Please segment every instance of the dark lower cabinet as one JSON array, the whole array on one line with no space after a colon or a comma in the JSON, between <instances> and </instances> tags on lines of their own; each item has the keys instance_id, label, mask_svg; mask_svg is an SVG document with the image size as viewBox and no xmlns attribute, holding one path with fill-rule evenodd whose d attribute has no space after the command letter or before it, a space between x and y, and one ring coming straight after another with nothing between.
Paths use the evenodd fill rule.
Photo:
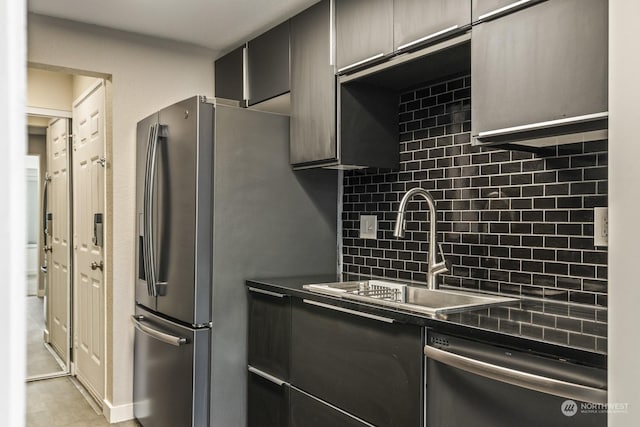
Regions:
<instances>
[{"instance_id":1,"label":"dark lower cabinet","mask_svg":"<svg viewBox=\"0 0 640 427\"><path fill-rule=\"evenodd\" d=\"M421 426L423 389L422 388L423 344L422 327L396 323L390 319L362 317L358 312L342 312L341 308L329 305L318 306L316 302L294 299L292 303L291 362L291 384L300 389L371 424L378 426Z\"/></svg>"},{"instance_id":2,"label":"dark lower cabinet","mask_svg":"<svg viewBox=\"0 0 640 427\"><path fill-rule=\"evenodd\" d=\"M279 385L260 376L252 372L248 372L248 427L285 427L289 426L289 402L290 388L287 382Z\"/></svg>"},{"instance_id":3,"label":"dark lower cabinet","mask_svg":"<svg viewBox=\"0 0 640 427\"><path fill-rule=\"evenodd\" d=\"M249 302L248 361L249 365L285 381L289 380L290 318L290 298L282 294L257 289L249 288Z\"/></svg>"},{"instance_id":4,"label":"dark lower cabinet","mask_svg":"<svg viewBox=\"0 0 640 427\"><path fill-rule=\"evenodd\" d=\"M319 400L297 390L293 388L290 391L290 427L364 427L368 425L338 410Z\"/></svg>"}]
</instances>

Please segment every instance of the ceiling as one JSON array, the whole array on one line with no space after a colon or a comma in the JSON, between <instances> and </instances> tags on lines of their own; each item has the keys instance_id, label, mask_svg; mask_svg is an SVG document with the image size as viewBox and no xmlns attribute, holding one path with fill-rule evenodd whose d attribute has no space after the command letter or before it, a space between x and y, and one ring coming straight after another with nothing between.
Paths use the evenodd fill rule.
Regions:
<instances>
[{"instance_id":1,"label":"ceiling","mask_svg":"<svg viewBox=\"0 0 640 427\"><path fill-rule=\"evenodd\" d=\"M227 51L307 8L319 0L107 0L28 0L28 8L30 12L152 36L185 42L209 48L215 51Z\"/></svg>"}]
</instances>

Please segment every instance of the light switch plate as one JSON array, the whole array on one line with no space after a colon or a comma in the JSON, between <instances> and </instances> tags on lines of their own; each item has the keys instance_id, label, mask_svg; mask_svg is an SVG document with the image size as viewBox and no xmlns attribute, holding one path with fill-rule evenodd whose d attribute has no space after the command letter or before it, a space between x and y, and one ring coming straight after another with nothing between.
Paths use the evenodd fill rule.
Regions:
<instances>
[{"instance_id":1,"label":"light switch plate","mask_svg":"<svg viewBox=\"0 0 640 427\"><path fill-rule=\"evenodd\" d=\"M360 238L365 239L377 239L377 216L373 215L360 215Z\"/></svg>"},{"instance_id":2,"label":"light switch plate","mask_svg":"<svg viewBox=\"0 0 640 427\"><path fill-rule=\"evenodd\" d=\"M594 210L594 246L608 246L608 208L604 207L595 207Z\"/></svg>"}]
</instances>

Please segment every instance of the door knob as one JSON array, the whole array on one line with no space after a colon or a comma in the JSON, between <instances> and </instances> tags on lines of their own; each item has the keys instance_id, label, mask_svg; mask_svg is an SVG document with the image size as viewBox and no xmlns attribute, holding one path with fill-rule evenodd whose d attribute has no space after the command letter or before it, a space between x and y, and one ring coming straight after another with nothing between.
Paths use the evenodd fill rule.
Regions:
<instances>
[{"instance_id":1,"label":"door knob","mask_svg":"<svg viewBox=\"0 0 640 427\"><path fill-rule=\"evenodd\" d=\"M91 269L94 270L98 269L101 271L103 271L103 262L102 260L98 263L95 262L95 261L91 263Z\"/></svg>"},{"instance_id":2,"label":"door knob","mask_svg":"<svg viewBox=\"0 0 640 427\"><path fill-rule=\"evenodd\" d=\"M43 249L45 253L50 252L52 252L52 248L53 250L52 246L45 246Z\"/></svg>"}]
</instances>

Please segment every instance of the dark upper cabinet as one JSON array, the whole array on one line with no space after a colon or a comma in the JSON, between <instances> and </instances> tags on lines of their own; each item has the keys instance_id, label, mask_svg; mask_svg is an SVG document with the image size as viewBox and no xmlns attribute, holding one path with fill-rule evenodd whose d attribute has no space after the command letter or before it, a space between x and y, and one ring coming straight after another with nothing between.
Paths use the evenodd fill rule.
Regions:
<instances>
[{"instance_id":1,"label":"dark upper cabinet","mask_svg":"<svg viewBox=\"0 0 640 427\"><path fill-rule=\"evenodd\" d=\"M366 64L393 52L393 0L335 0L336 53L336 63L339 74L356 68L360 65Z\"/></svg>"},{"instance_id":2,"label":"dark upper cabinet","mask_svg":"<svg viewBox=\"0 0 640 427\"><path fill-rule=\"evenodd\" d=\"M496 19L474 25L472 33L472 135L476 143L501 143L514 142L529 145L551 145L551 143L576 142L570 136L577 136L579 140L597 139L606 125L608 106L608 7L607 0L549 0Z\"/></svg>"},{"instance_id":3,"label":"dark upper cabinet","mask_svg":"<svg viewBox=\"0 0 640 427\"><path fill-rule=\"evenodd\" d=\"M377 426L421 426L423 381L422 372L423 355L422 350L422 330L419 326L391 323L385 318L374 319L335 310L332 306L318 306L313 302L306 302L295 299L292 304L291 384L298 388L367 422Z\"/></svg>"},{"instance_id":4,"label":"dark upper cabinet","mask_svg":"<svg viewBox=\"0 0 640 427\"><path fill-rule=\"evenodd\" d=\"M289 44L289 21L286 21L247 43L248 104L252 105L289 92L290 53Z\"/></svg>"},{"instance_id":5,"label":"dark upper cabinet","mask_svg":"<svg viewBox=\"0 0 640 427\"><path fill-rule=\"evenodd\" d=\"M219 58L215 62L215 97L240 101L244 101L244 45Z\"/></svg>"},{"instance_id":6,"label":"dark upper cabinet","mask_svg":"<svg viewBox=\"0 0 640 427\"><path fill-rule=\"evenodd\" d=\"M290 22L291 38L291 82L290 163L301 166L335 162L337 158L336 133L335 69L330 63L330 0L324 0L292 18Z\"/></svg>"},{"instance_id":7,"label":"dark upper cabinet","mask_svg":"<svg viewBox=\"0 0 640 427\"><path fill-rule=\"evenodd\" d=\"M290 298L286 295L249 288L249 295L248 364L252 367L284 381L289 380L289 359L290 337Z\"/></svg>"},{"instance_id":8,"label":"dark upper cabinet","mask_svg":"<svg viewBox=\"0 0 640 427\"><path fill-rule=\"evenodd\" d=\"M523 8L545 0L472 0L472 21L493 19L516 11Z\"/></svg>"},{"instance_id":9,"label":"dark upper cabinet","mask_svg":"<svg viewBox=\"0 0 640 427\"><path fill-rule=\"evenodd\" d=\"M291 389L290 414L290 423L291 427L366 427L368 425L355 418L344 413L309 395L295 389Z\"/></svg>"},{"instance_id":10,"label":"dark upper cabinet","mask_svg":"<svg viewBox=\"0 0 640 427\"><path fill-rule=\"evenodd\" d=\"M470 0L393 0L393 6L394 50L406 50L421 46L428 43L436 41L466 29L471 22L471 5Z\"/></svg>"}]
</instances>

